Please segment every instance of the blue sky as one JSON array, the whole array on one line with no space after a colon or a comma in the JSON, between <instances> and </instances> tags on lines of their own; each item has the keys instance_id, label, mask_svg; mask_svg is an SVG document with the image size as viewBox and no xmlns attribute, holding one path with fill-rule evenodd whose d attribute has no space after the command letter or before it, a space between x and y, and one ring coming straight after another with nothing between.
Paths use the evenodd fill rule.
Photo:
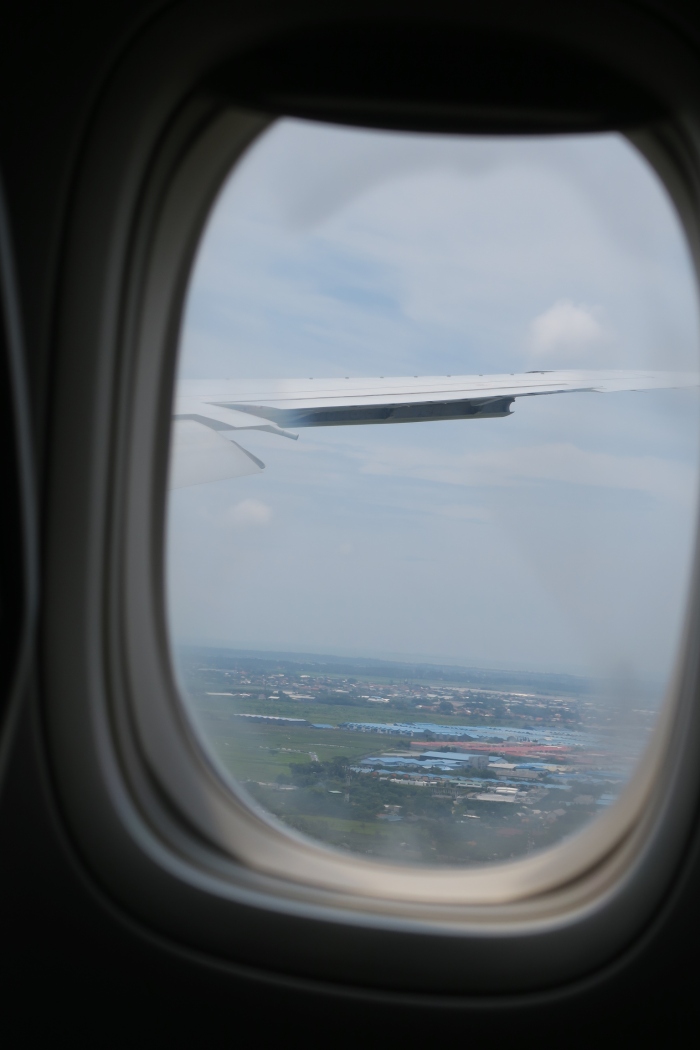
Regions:
<instances>
[{"instance_id":1,"label":"blue sky","mask_svg":"<svg viewBox=\"0 0 700 1050\"><path fill-rule=\"evenodd\" d=\"M248 648L446 660L467 664L663 679L669 672L680 630L696 509L699 395L689 390L602 395L582 394L519 400L508 419L302 430L296 444L260 433L241 442L267 465L263 474L173 492L169 524L169 603L173 635L180 640ZM548 367L698 369L698 314L691 266L678 220L658 179L631 145L616 135L497 140L362 131L289 120L277 122L253 145L223 187L203 235L188 293L178 372L188 378L466 374Z\"/></svg>"}]
</instances>

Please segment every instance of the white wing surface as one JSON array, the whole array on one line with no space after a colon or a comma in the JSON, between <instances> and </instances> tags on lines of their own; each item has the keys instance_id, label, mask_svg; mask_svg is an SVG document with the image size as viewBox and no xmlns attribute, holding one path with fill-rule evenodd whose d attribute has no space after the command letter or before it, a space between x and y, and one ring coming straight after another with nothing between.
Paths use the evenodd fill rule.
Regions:
<instances>
[{"instance_id":1,"label":"white wing surface","mask_svg":"<svg viewBox=\"0 0 700 1050\"><path fill-rule=\"evenodd\" d=\"M510 415L513 402L519 397L578 392L604 393L699 386L699 374L655 371L582 371L568 370L496 375L258 380L182 380L178 385L174 415L176 425L171 467L171 485L190 485L257 472L265 466L230 438L239 431L263 431L297 439L287 428L400 423L457 419L491 418Z\"/></svg>"}]
</instances>

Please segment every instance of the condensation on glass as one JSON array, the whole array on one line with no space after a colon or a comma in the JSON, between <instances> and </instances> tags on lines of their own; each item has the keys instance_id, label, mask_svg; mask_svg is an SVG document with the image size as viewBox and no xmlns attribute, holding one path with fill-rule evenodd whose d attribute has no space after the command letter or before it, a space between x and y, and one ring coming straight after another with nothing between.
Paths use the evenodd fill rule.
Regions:
<instances>
[{"instance_id":1,"label":"condensation on glass","mask_svg":"<svg viewBox=\"0 0 700 1050\"><path fill-rule=\"evenodd\" d=\"M204 229L187 293L174 407L167 538L167 603L173 651L187 710L215 765L275 821L338 850L415 865L477 865L525 855L571 837L615 802L649 745L677 656L694 542L698 465L698 319L692 267L680 224L659 178L620 134L490 138L380 132L280 119L255 142L227 178Z\"/></svg>"}]
</instances>

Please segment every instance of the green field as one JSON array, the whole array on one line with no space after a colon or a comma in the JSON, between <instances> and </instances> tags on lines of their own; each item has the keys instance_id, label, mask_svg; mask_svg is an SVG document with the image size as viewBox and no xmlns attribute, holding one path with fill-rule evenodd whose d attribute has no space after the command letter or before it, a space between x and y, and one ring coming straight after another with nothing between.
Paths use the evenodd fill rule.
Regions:
<instances>
[{"instance_id":1,"label":"green field","mask_svg":"<svg viewBox=\"0 0 700 1050\"><path fill-rule=\"evenodd\" d=\"M247 724L242 720L232 720L227 724L205 718L201 719L213 749L233 775L240 780L275 781L280 773L288 773L291 765L312 762L311 755L315 754L320 762L328 761L337 756L344 756L354 763L366 756L380 753L390 750L383 738L340 730L316 730L304 727L290 729L267 723Z\"/></svg>"},{"instance_id":2,"label":"green field","mask_svg":"<svg viewBox=\"0 0 700 1050\"><path fill-rule=\"evenodd\" d=\"M322 762L342 754L354 764L366 756L408 748L411 740L356 732L340 729L315 729L308 726L281 726L234 717L240 712L307 719L311 722L335 724L346 721L393 721L396 716L383 709L380 713L361 707L303 701L286 701L200 695L194 698L193 707L198 720L217 755L238 780L274 781L280 773L288 772L291 764L312 762L312 753ZM459 719L440 718L439 724L459 724Z\"/></svg>"}]
</instances>

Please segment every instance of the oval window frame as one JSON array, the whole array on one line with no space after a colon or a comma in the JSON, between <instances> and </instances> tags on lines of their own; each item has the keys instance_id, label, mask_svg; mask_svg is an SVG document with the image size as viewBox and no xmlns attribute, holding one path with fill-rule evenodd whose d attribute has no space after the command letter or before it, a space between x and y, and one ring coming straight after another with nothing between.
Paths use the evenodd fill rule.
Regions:
<instances>
[{"instance_id":1,"label":"oval window frame","mask_svg":"<svg viewBox=\"0 0 700 1050\"><path fill-rule=\"evenodd\" d=\"M219 100L204 92L174 114L171 109L144 134L136 173L119 163L117 147L129 141L103 113L72 234L61 339L63 350L57 394L57 464L87 439L76 427L89 416L91 447L76 456L76 470L89 471L90 486L71 513L64 495L56 496L58 522L83 517L88 524L79 534L80 587L73 587L87 646L61 624L70 561L52 572L47 617L56 624L49 640L49 665L57 673L48 704L50 744L62 798L84 857L114 893L147 921L210 950L269 964L270 952L252 943L266 930L296 930L295 945L279 947L276 964L307 974L406 987L484 990L525 989L579 974L619 950L650 913L680 858L699 789L692 753L700 741L700 721L695 702L700 654L695 643L700 612L700 582L695 569L681 665L676 676L677 705L652 763L659 775L635 791L634 813L643 815L599 848L595 866L561 873L554 888L538 883L524 895L458 902L409 889L405 899L358 892L345 873L331 887L305 881L308 850L298 880L280 877L280 833L221 784L184 715L170 665L163 612L162 532L170 404L179 313L192 257L211 201L233 161L268 118L238 112L236 132ZM698 130L688 117L633 138L653 161L676 201L692 248L697 248ZM97 290L90 323L70 307L87 293ZM284 849L308 848L284 831ZM119 88L133 99L134 85L124 76ZM75 421L66 418L69 404L79 405ZM142 66L140 80L153 85L153 76ZM263 848L253 855L243 837ZM90 367L76 382L80 360ZM103 253L93 275L88 262ZM345 947L327 953L332 938ZM306 929L311 943L299 946Z\"/></svg>"}]
</instances>

